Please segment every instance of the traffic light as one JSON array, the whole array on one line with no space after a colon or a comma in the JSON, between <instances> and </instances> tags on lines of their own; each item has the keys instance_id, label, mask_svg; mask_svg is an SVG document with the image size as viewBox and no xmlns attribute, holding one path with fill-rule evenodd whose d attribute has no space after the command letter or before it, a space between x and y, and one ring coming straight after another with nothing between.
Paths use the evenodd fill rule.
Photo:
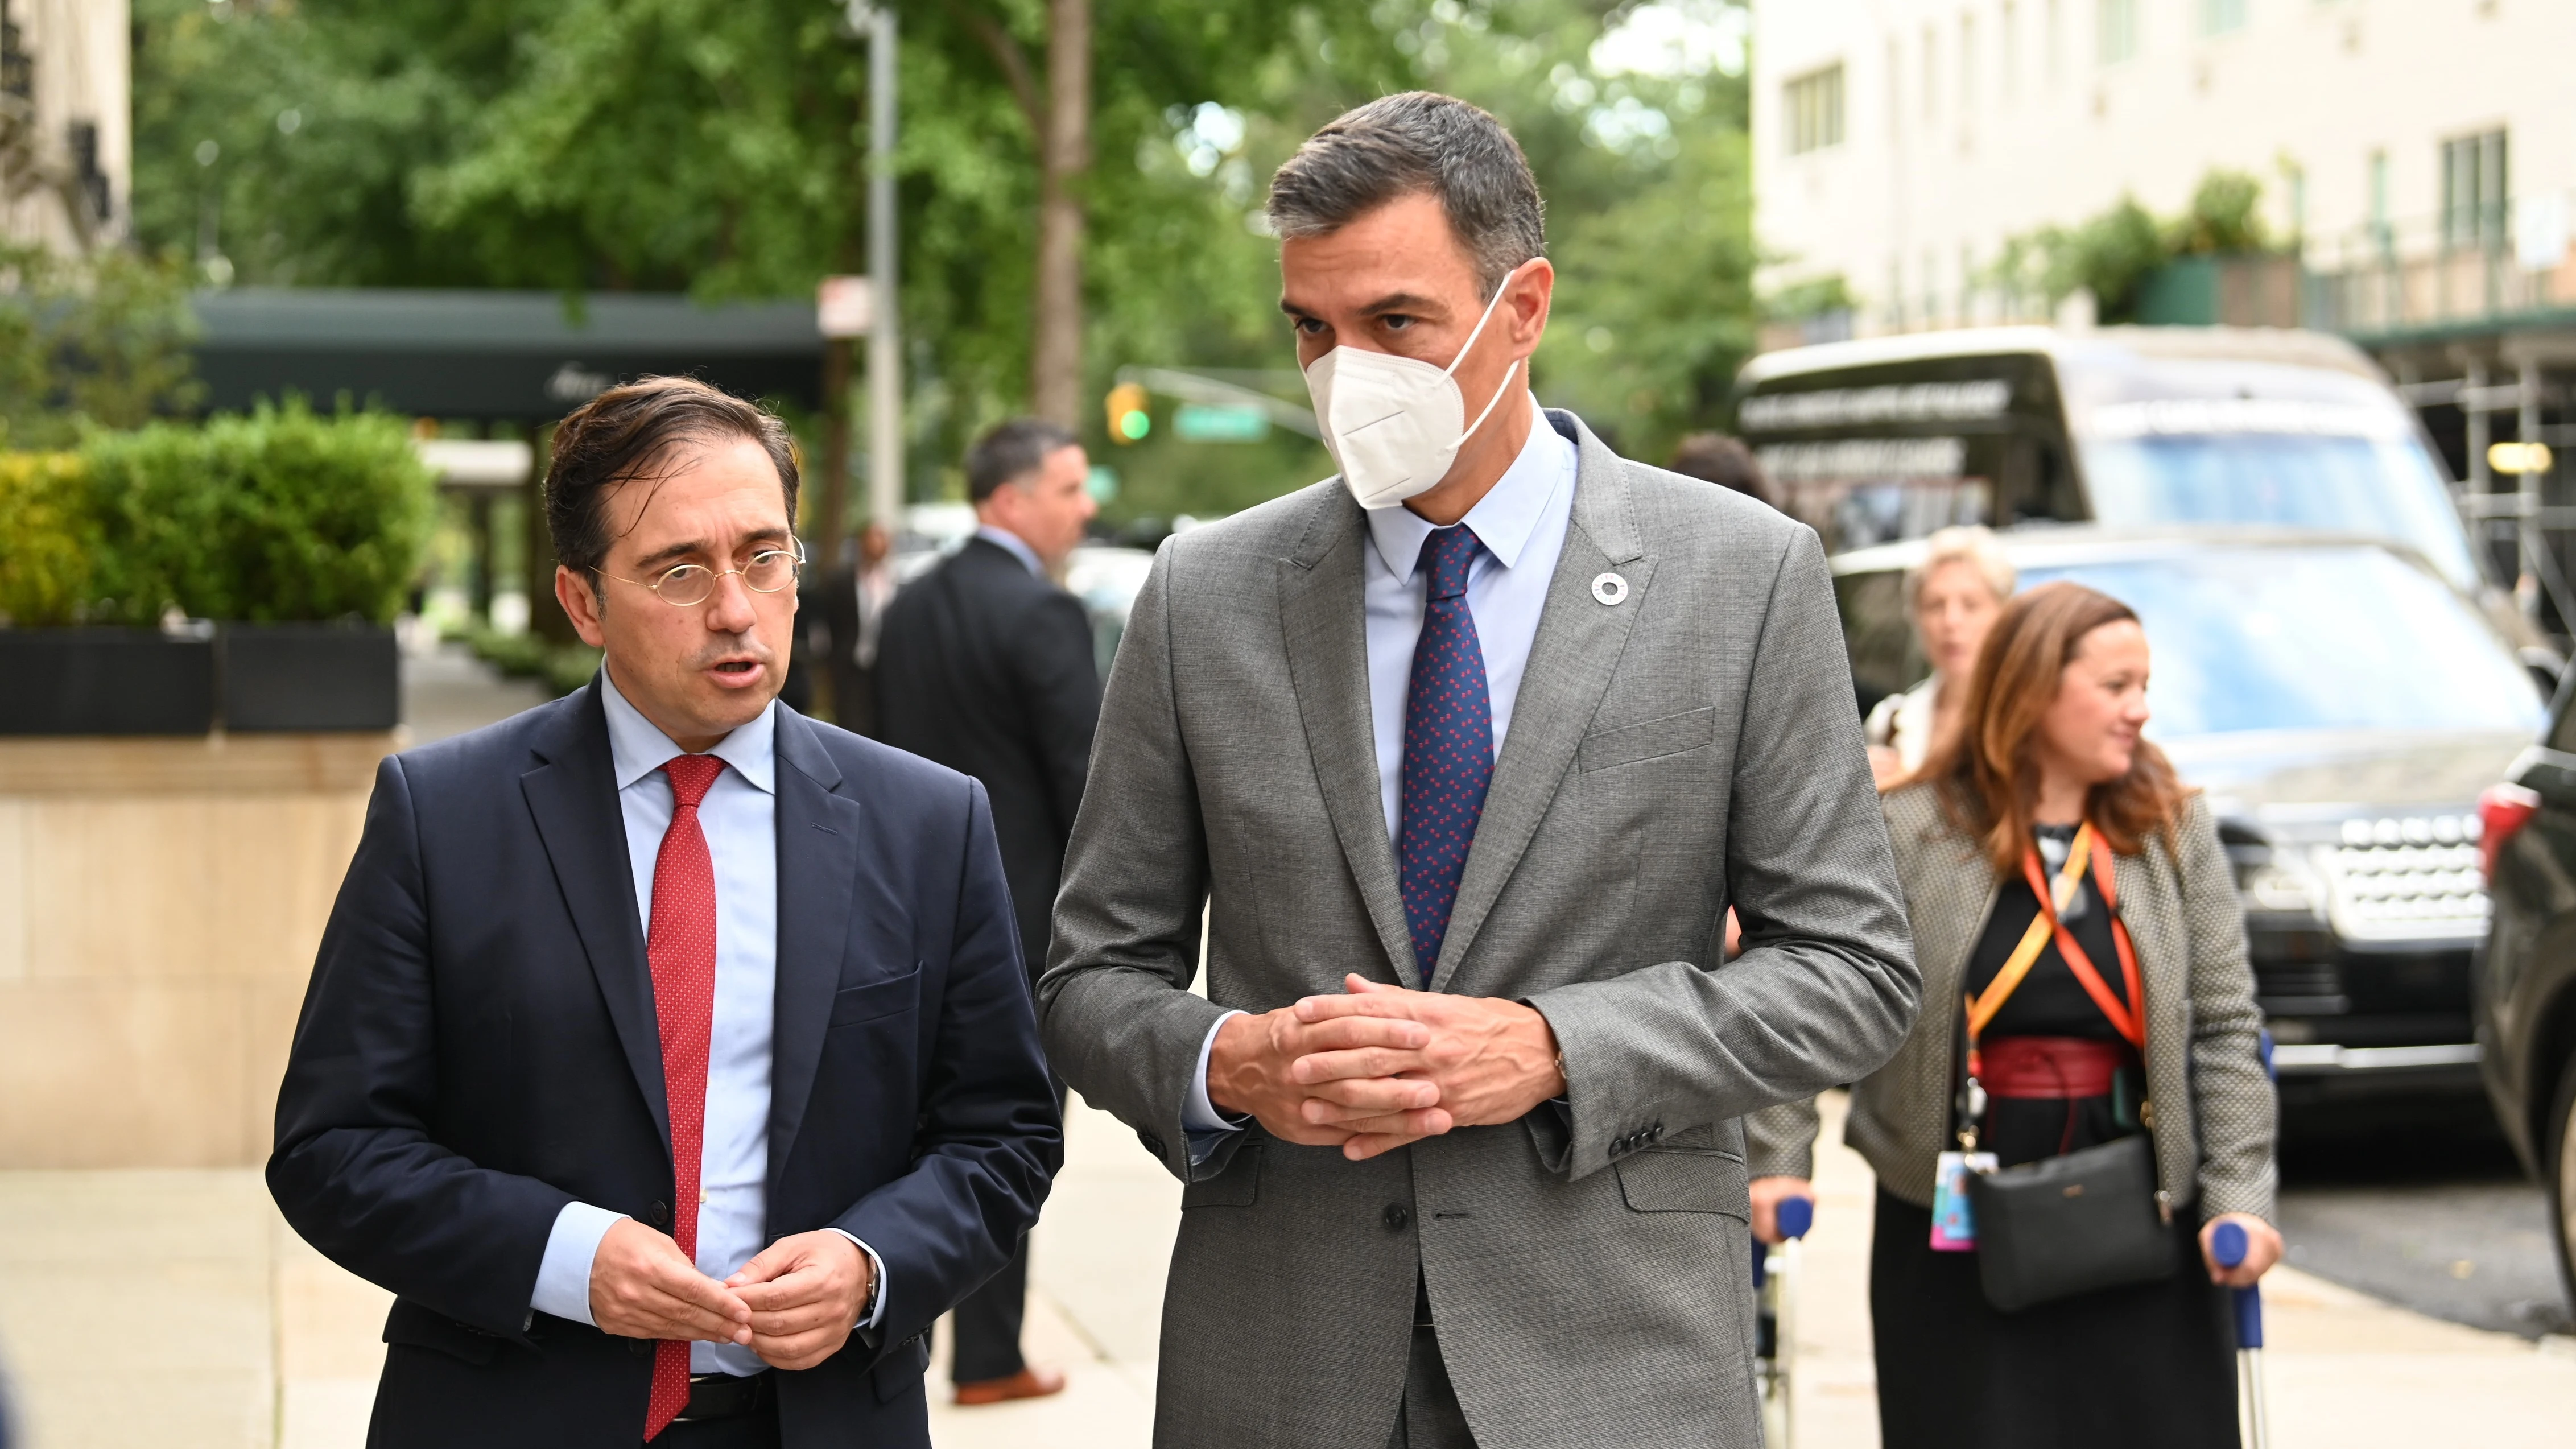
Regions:
<instances>
[{"instance_id":1,"label":"traffic light","mask_svg":"<svg viewBox=\"0 0 2576 1449\"><path fill-rule=\"evenodd\" d=\"M1132 444L1146 438L1151 428L1147 389L1139 383L1127 382L1113 386L1106 398L1107 431L1112 441L1119 444Z\"/></svg>"}]
</instances>

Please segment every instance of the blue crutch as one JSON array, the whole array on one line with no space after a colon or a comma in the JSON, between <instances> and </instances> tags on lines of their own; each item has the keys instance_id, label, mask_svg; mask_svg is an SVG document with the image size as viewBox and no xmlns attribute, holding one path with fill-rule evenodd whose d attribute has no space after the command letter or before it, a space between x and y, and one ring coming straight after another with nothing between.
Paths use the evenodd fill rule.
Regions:
<instances>
[{"instance_id":1,"label":"blue crutch","mask_svg":"<svg viewBox=\"0 0 2576 1449\"><path fill-rule=\"evenodd\" d=\"M2233 1319L2238 1350L2240 1390L2246 1403L2250 1435L2250 1449L2268 1449L2268 1427L2262 1367L2264 1336L2260 1286L2230 1289L2233 1300ZM2248 1238L2243 1226L2234 1222L2220 1222L2212 1237L2213 1256L2221 1266L2231 1268L2243 1262L2248 1251Z\"/></svg>"},{"instance_id":2,"label":"blue crutch","mask_svg":"<svg viewBox=\"0 0 2576 1449\"><path fill-rule=\"evenodd\" d=\"M1775 1246L1755 1241L1752 1245L1752 1280L1757 1298L1756 1369L1766 1446L1770 1449L1789 1449L1793 1442L1793 1380L1796 1334L1796 1303L1801 1241L1813 1225L1814 1203L1809 1197L1784 1198L1776 1207L1777 1225L1783 1241Z\"/></svg>"}]
</instances>

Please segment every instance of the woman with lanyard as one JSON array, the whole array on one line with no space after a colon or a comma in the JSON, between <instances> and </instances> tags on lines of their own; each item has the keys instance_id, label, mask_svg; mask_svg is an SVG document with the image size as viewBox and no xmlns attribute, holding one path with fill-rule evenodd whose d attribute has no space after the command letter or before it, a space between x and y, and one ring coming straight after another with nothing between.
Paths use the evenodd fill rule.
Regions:
<instances>
[{"instance_id":1,"label":"woman with lanyard","mask_svg":"<svg viewBox=\"0 0 2576 1449\"><path fill-rule=\"evenodd\" d=\"M1883 800L1895 857L1907 894L1926 1004L1908 1041L1885 1067L1854 1087L1845 1137L1878 1174L1871 1294L1882 1439L1887 1449L2210 1445L2236 1442L2235 1386L2222 1285L2248 1286L2276 1260L2274 1097L2258 1054L2259 1023L2233 877L2208 806L2139 733L2147 718L2148 641L2133 612L2106 595L2063 581L2032 589L2005 608L1979 653L1957 730ZM1935 1246L1936 1163L1962 1141L2009 1169L2143 1133L2151 1139L2155 1206L2176 1272L2003 1313L1988 1304L1976 1253ZM1770 1231L1777 1201L1807 1194L1816 1115L1806 1102L1748 1120L1757 1234ZM2219 1267L2208 1245L2221 1220L2244 1227L2250 1252L2234 1269Z\"/></svg>"}]
</instances>

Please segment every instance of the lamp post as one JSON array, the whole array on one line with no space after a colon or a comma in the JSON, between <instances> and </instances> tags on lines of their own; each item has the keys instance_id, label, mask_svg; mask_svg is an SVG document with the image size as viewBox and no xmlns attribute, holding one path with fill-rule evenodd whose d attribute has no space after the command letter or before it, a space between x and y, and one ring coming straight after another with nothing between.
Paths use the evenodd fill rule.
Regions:
<instances>
[{"instance_id":1,"label":"lamp post","mask_svg":"<svg viewBox=\"0 0 2576 1449\"><path fill-rule=\"evenodd\" d=\"M891 6L848 0L846 11L851 29L864 35L869 47L869 95L868 272L872 309L868 340L867 377L869 393L870 515L891 534L899 531L904 495L904 450L899 314L898 248L894 154L897 126L897 18Z\"/></svg>"}]
</instances>

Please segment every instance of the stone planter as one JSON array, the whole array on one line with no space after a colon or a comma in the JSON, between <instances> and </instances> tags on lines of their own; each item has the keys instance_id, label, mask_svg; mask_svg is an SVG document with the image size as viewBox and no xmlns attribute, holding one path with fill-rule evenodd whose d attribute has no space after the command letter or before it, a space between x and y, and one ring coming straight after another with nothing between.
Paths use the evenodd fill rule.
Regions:
<instances>
[{"instance_id":1,"label":"stone planter","mask_svg":"<svg viewBox=\"0 0 2576 1449\"><path fill-rule=\"evenodd\" d=\"M393 630L387 627L324 623L225 623L217 628L221 722L227 731L241 733L384 731L399 725L401 704L398 648Z\"/></svg>"},{"instance_id":2,"label":"stone planter","mask_svg":"<svg viewBox=\"0 0 2576 1449\"><path fill-rule=\"evenodd\" d=\"M0 1118L0 1168L255 1167L267 1154L278 1082L325 920L361 830L377 763L400 742L394 733L199 735L196 739L0 738Z\"/></svg>"},{"instance_id":3,"label":"stone planter","mask_svg":"<svg viewBox=\"0 0 2576 1449\"><path fill-rule=\"evenodd\" d=\"M168 634L156 629L84 628L0 630L0 725L0 736L76 736L205 735L215 719L215 653L212 639Z\"/></svg>"}]
</instances>

